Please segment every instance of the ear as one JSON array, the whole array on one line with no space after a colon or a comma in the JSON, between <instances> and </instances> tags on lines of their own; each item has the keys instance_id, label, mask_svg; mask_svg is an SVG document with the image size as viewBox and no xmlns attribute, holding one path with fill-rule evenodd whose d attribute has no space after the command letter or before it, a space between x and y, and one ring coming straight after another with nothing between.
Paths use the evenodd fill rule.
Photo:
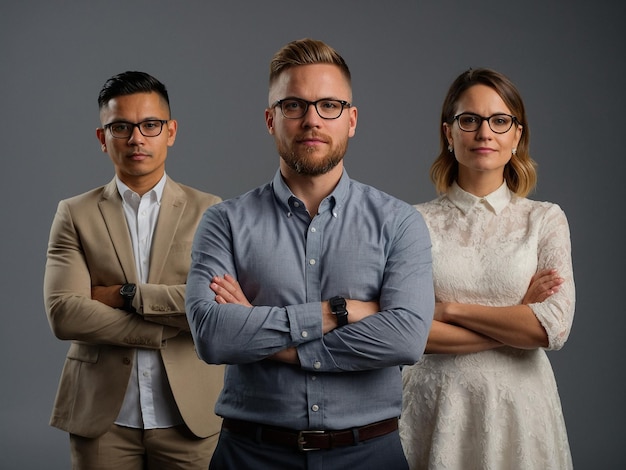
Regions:
<instances>
[{"instance_id":1,"label":"ear","mask_svg":"<svg viewBox=\"0 0 626 470\"><path fill-rule=\"evenodd\" d=\"M445 133L447 141L448 141L448 145L453 146L452 130L450 125L449 125L445 121L442 125L444 133Z\"/></svg>"},{"instance_id":2,"label":"ear","mask_svg":"<svg viewBox=\"0 0 626 470\"><path fill-rule=\"evenodd\" d=\"M276 108L267 108L265 111L265 118L266 126L270 135L274 135L274 124L273 124L275 116L275 112Z\"/></svg>"},{"instance_id":3,"label":"ear","mask_svg":"<svg viewBox=\"0 0 626 470\"><path fill-rule=\"evenodd\" d=\"M357 123L358 113L358 111L356 107L350 107L349 109L348 107L349 115L349 131L348 135L349 137L353 137L355 135Z\"/></svg>"},{"instance_id":4,"label":"ear","mask_svg":"<svg viewBox=\"0 0 626 470\"><path fill-rule=\"evenodd\" d=\"M177 132L177 121L175 120L170 120L166 123L167 127L168 135L167 143L168 147L171 147L174 143L176 138Z\"/></svg>"},{"instance_id":5,"label":"ear","mask_svg":"<svg viewBox=\"0 0 626 470\"><path fill-rule=\"evenodd\" d=\"M96 136L100 143L102 152L107 153L105 133L105 129L103 128L97 128L96 131Z\"/></svg>"},{"instance_id":6,"label":"ear","mask_svg":"<svg viewBox=\"0 0 626 470\"><path fill-rule=\"evenodd\" d=\"M523 133L523 126L519 125L516 128L516 132L514 142L513 148L517 148L521 139L521 137Z\"/></svg>"}]
</instances>

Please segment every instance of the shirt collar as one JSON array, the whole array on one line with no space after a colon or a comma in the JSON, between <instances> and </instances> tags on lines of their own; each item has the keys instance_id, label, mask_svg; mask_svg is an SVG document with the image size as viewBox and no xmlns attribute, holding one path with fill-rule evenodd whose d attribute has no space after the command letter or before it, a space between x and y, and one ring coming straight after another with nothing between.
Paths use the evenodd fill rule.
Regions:
<instances>
[{"instance_id":1,"label":"shirt collar","mask_svg":"<svg viewBox=\"0 0 626 470\"><path fill-rule=\"evenodd\" d=\"M450 187L446 194L447 198L458 208L465 214L468 214L476 205L481 204L485 205L498 214L506 207L512 198L512 194L505 181L496 191L482 197L478 197L470 193L463 190L455 181Z\"/></svg>"},{"instance_id":2,"label":"shirt collar","mask_svg":"<svg viewBox=\"0 0 626 470\"><path fill-rule=\"evenodd\" d=\"M166 176L165 172L164 174L157 184L149 191L145 195L150 197L160 205L166 180ZM126 200L125 195L128 191L131 194L138 194L131 189L120 180L116 174L115 179L118 191L122 199Z\"/></svg>"},{"instance_id":3,"label":"shirt collar","mask_svg":"<svg viewBox=\"0 0 626 470\"><path fill-rule=\"evenodd\" d=\"M321 212L328 201L328 207L333 211L333 216L337 217L339 209L342 207L347 196L350 184L350 180L346 170L344 169L340 180L335 188L330 195L325 198L320 205L319 211ZM284 206L289 214L291 209L290 201L294 199L302 203L292 192L285 182L279 169L275 174L272 185L274 190L275 195L280 204Z\"/></svg>"}]
</instances>

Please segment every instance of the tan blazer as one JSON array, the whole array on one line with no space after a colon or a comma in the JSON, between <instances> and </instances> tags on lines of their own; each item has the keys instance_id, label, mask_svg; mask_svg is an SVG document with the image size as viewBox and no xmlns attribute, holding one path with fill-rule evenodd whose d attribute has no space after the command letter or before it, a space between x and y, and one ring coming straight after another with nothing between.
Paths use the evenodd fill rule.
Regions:
<instances>
[{"instance_id":1,"label":"tan blazer","mask_svg":"<svg viewBox=\"0 0 626 470\"><path fill-rule=\"evenodd\" d=\"M190 262L192 241L199 221L206 208L221 200L217 197L174 182L168 178L163 193L159 216L153 237L148 284L140 284L137 277L131 241L119 194L114 180L107 185L60 202L51 228L44 282L44 297L47 316L54 334L60 339L72 341L65 362L51 418L50 424L71 433L90 438L104 434L115 420L120 410L135 360L135 348L159 349L177 406L187 426L197 437L205 437L219 433L221 421L214 413L214 405L223 384L223 367L205 364L197 357L185 313L185 285ZM91 299L91 286L137 283L137 292L133 303L138 313L125 312Z\"/></svg>"}]
</instances>

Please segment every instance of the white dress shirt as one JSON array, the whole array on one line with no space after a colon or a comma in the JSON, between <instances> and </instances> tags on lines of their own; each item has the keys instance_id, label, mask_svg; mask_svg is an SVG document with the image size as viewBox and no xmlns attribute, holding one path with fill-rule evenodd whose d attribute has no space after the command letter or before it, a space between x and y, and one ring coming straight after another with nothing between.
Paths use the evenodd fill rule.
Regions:
<instances>
[{"instance_id":1,"label":"white dress shirt","mask_svg":"<svg viewBox=\"0 0 626 470\"><path fill-rule=\"evenodd\" d=\"M135 367L130 379L123 404L115 423L126 427L149 429L170 427L184 423L175 403L160 354L158 350L137 348L136 353ZM138 277L141 283L147 283L149 269L152 238L159 214L160 205L166 178L165 174L154 188L141 196L130 189L116 177L118 190L123 200L123 207L131 238Z\"/></svg>"}]
</instances>

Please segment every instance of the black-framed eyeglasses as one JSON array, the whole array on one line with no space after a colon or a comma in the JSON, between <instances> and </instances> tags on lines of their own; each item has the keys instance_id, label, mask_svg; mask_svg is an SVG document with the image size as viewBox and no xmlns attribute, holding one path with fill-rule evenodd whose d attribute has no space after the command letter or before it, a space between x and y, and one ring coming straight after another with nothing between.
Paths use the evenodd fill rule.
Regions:
<instances>
[{"instance_id":1,"label":"black-framed eyeglasses","mask_svg":"<svg viewBox=\"0 0 626 470\"><path fill-rule=\"evenodd\" d=\"M270 107L280 106L281 112L284 117L288 119L298 119L303 117L307 112L310 105L314 106L319 116L324 119L336 119L340 117L344 108L348 108L352 106L349 102L342 100L328 99L326 98L315 101L309 101L299 98L287 98L277 101Z\"/></svg>"},{"instance_id":2,"label":"black-framed eyeglasses","mask_svg":"<svg viewBox=\"0 0 626 470\"><path fill-rule=\"evenodd\" d=\"M161 134L163 126L169 120L147 120L137 123L133 123L125 121L117 121L103 125L105 129L109 129L113 137L123 139L130 138L133 132L135 127L139 128L141 134L146 137L155 137Z\"/></svg>"},{"instance_id":3,"label":"black-framed eyeglasses","mask_svg":"<svg viewBox=\"0 0 626 470\"><path fill-rule=\"evenodd\" d=\"M490 128L494 133L501 134L508 132L517 120L515 116L501 113L492 115L488 117L484 117L474 113L462 113L455 116L453 119L457 121L460 129L466 132L473 132L478 130L484 121L487 121Z\"/></svg>"}]
</instances>

